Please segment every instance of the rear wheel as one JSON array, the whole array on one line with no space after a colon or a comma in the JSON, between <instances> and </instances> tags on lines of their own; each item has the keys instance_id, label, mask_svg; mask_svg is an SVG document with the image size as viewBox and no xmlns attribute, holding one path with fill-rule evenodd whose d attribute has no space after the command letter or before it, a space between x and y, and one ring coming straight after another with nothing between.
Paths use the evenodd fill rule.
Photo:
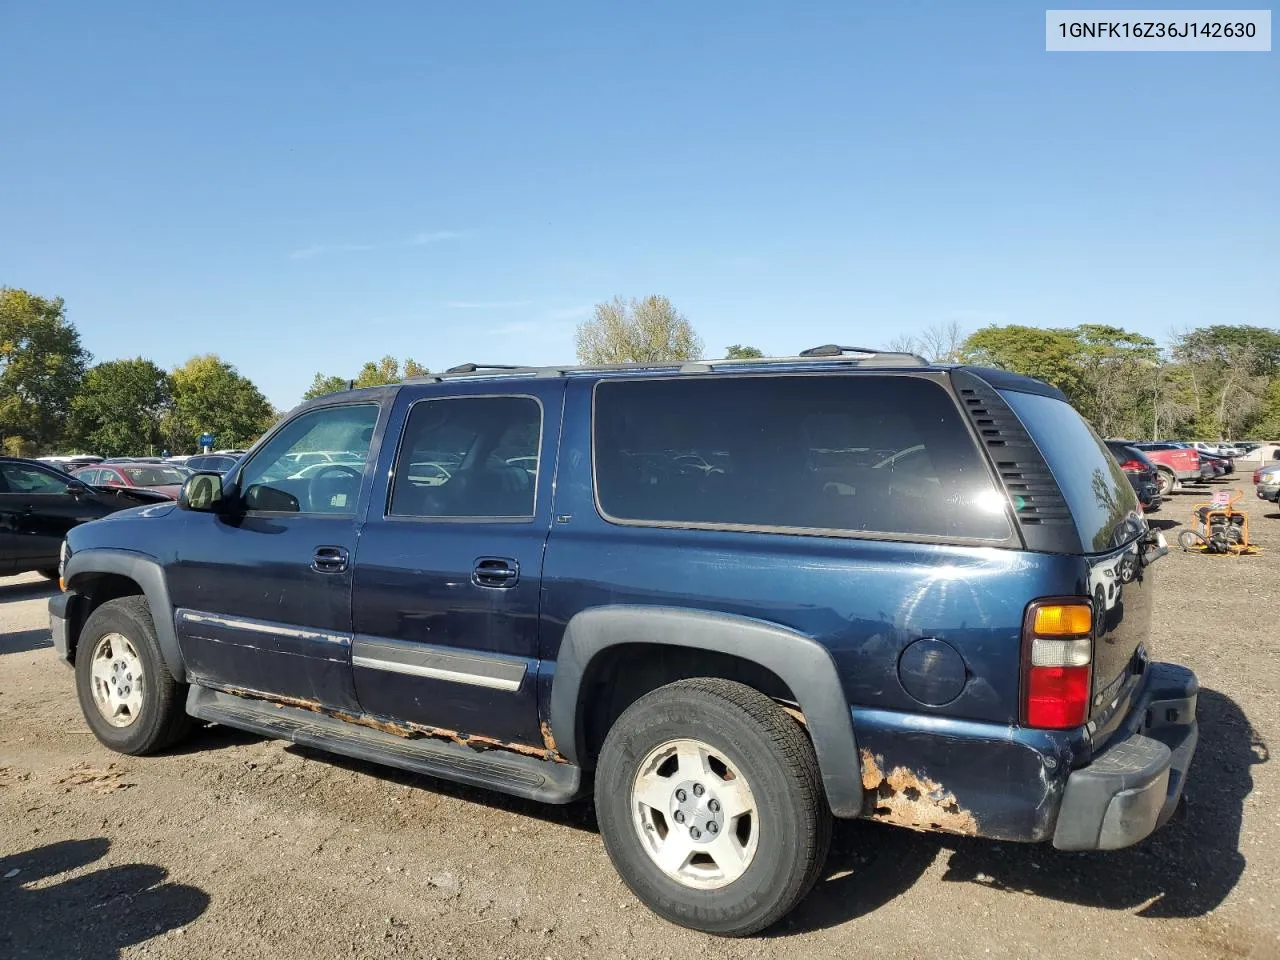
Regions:
<instances>
[{"instance_id":1,"label":"rear wheel","mask_svg":"<svg viewBox=\"0 0 1280 960\"><path fill-rule=\"evenodd\" d=\"M1176 479L1173 472L1163 467L1159 467L1157 481L1159 492L1163 498L1171 494L1175 485Z\"/></svg>"},{"instance_id":2,"label":"rear wheel","mask_svg":"<svg viewBox=\"0 0 1280 960\"><path fill-rule=\"evenodd\" d=\"M812 887L824 863L830 838L831 821L813 748L797 723L762 693L744 685L720 679L683 680L651 692L627 709L612 727L602 749L596 775L596 810L606 849L623 880L650 909L674 923L716 934L742 937L770 926L794 908Z\"/></svg>"},{"instance_id":3,"label":"rear wheel","mask_svg":"<svg viewBox=\"0 0 1280 960\"><path fill-rule=\"evenodd\" d=\"M100 742L118 752L140 756L162 750L181 739L194 723L185 712L186 685L178 683L169 672L161 653L150 611L144 597L132 596L108 601L92 612L78 638L75 663L77 693L86 721Z\"/></svg>"}]
</instances>

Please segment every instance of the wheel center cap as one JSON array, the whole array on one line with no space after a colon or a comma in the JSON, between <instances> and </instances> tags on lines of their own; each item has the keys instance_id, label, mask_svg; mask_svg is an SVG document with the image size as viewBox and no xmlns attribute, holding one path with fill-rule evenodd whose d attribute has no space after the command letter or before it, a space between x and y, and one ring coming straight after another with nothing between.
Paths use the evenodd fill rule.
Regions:
<instances>
[{"instance_id":1,"label":"wheel center cap","mask_svg":"<svg viewBox=\"0 0 1280 960\"><path fill-rule=\"evenodd\" d=\"M671 819L686 830L694 843L708 843L716 839L724 828L724 821L722 805L714 793L700 780L690 779L679 783L673 791L670 803Z\"/></svg>"}]
</instances>

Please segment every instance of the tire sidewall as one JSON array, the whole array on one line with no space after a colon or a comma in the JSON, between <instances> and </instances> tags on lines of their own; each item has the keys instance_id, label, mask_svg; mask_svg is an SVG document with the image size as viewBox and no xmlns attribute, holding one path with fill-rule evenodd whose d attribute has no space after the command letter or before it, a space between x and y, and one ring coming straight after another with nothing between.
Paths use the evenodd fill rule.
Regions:
<instances>
[{"instance_id":1,"label":"tire sidewall","mask_svg":"<svg viewBox=\"0 0 1280 960\"><path fill-rule=\"evenodd\" d=\"M133 611L110 602L96 610L88 619L78 639L75 672L77 694L86 722L100 742L114 751L129 754L147 753L161 737L166 719L158 708L162 678L161 671L168 675L152 625L136 616ZM94 651L102 637L110 633L120 633L131 642L143 663L143 697L141 711L133 723L125 727L114 727L102 715L93 699L91 670Z\"/></svg>"},{"instance_id":2,"label":"tire sidewall","mask_svg":"<svg viewBox=\"0 0 1280 960\"><path fill-rule=\"evenodd\" d=\"M687 696L656 699L625 715L610 734L596 776L596 812L606 848L624 882L654 911L670 921L710 931L736 932L738 927L750 927L752 915L766 916L774 912L778 890L789 889L809 864L800 852L811 846L813 825L804 815L803 795L778 759L770 739L729 705L711 698L699 704ZM698 739L722 754L746 777L756 803L758 843L752 862L742 877L723 887L709 891L688 887L667 876L645 851L634 824L631 809L634 780L640 764L659 744L678 739Z\"/></svg>"}]
</instances>

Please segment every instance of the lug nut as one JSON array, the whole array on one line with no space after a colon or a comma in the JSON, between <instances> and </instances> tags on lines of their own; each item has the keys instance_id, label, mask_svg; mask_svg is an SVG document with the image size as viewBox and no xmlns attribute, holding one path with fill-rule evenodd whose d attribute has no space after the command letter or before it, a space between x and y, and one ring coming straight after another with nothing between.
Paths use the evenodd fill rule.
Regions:
<instances>
[{"instance_id":1,"label":"lug nut","mask_svg":"<svg viewBox=\"0 0 1280 960\"><path fill-rule=\"evenodd\" d=\"M701 838L701 833L699 829L695 827L696 828L691 828L690 832L693 839L697 840Z\"/></svg>"},{"instance_id":2,"label":"lug nut","mask_svg":"<svg viewBox=\"0 0 1280 960\"><path fill-rule=\"evenodd\" d=\"M685 814L681 811L676 811L674 814L674 818L677 823L684 823L686 819Z\"/></svg>"},{"instance_id":3,"label":"lug nut","mask_svg":"<svg viewBox=\"0 0 1280 960\"><path fill-rule=\"evenodd\" d=\"M699 797L702 796L705 791L703 785L694 783L693 790L694 795Z\"/></svg>"},{"instance_id":4,"label":"lug nut","mask_svg":"<svg viewBox=\"0 0 1280 960\"><path fill-rule=\"evenodd\" d=\"M720 806L719 802L715 799L711 799L708 803L708 808L712 813L716 813L720 811Z\"/></svg>"},{"instance_id":5,"label":"lug nut","mask_svg":"<svg viewBox=\"0 0 1280 960\"><path fill-rule=\"evenodd\" d=\"M686 792L682 789L676 789L675 796L677 801L683 803L687 798Z\"/></svg>"},{"instance_id":6,"label":"lug nut","mask_svg":"<svg viewBox=\"0 0 1280 960\"><path fill-rule=\"evenodd\" d=\"M714 822L709 822L706 827L707 832L712 835L716 834L718 831L718 825Z\"/></svg>"}]
</instances>

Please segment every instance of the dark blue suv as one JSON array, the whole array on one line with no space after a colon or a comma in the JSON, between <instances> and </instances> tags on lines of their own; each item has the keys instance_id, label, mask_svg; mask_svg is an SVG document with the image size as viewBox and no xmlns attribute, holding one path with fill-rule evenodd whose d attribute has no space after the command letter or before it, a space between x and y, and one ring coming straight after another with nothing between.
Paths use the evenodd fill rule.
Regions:
<instances>
[{"instance_id":1,"label":"dark blue suv","mask_svg":"<svg viewBox=\"0 0 1280 960\"><path fill-rule=\"evenodd\" d=\"M189 477L179 503L130 511L71 530L62 562L66 591L50 603L55 645L74 668L84 716L102 743L139 755L171 746L197 719L552 803L568 802L592 790L605 847L631 890L664 918L714 933L744 935L776 922L808 892L823 865L833 816L1080 850L1116 849L1142 840L1174 812L1197 739L1195 675L1148 656L1156 561L1168 548L1144 523L1129 482L1102 442L1055 388L1013 374L831 346L795 358L599 368L456 368L445 375L319 398L293 411L228 473Z\"/></svg>"}]
</instances>

